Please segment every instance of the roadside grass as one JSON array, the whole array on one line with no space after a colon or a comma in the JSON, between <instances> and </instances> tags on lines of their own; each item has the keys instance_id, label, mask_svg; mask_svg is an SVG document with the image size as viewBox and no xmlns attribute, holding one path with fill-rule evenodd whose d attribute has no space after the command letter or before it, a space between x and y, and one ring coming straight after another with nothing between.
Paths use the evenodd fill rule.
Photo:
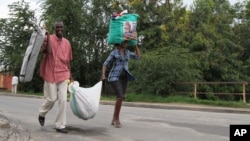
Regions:
<instances>
[{"instance_id":1,"label":"roadside grass","mask_svg":"<svg viewBox=\"0 0 250 141\"><path fill-rule=\"evenodd\" d=\"M225 107L244 108L250 108L249 100L248 99L247 103L243 103L243 101L222 100L218 99L214 100L194 99L193 97L186 95L188 96L178 95L163 96L153 95L144 95L140 94L128 93L125 100L127 102L139 102L158 103L171 103L188 104L205 105L214 106ZM113 101L115 100L115 96L113 95L105 96L107 95L102 95L100 100ZM30 95L43 96L43 93L24 92L19 91L18 93L21 94ZM1 90L2 92L11 93L10 91L5 90ZM68 94L68 98L70 98L70 94Z\"/></svg>"},{"instance_id":2,"label":"roadside grass","mask_svg":"<svg viewBox=\"0 0 250 141\"><path fill-rule=\"evenodd\" d=\"M244 108L249 108L250 106L248 103L243 103L243 101L236 101L222 100L216 99L218 100L212 100L194 99L194 98L189 96L173 95L162 97L164 96L150 95L141 95L130 93L131 94L127 94L125 102L140 102L159 103L171 103L190 104L216 106L225 107ZM115 98L116 97L112 96L107 97L103 96L102 99L103 100L114 100Z\"/></svg>"}]
</instances>

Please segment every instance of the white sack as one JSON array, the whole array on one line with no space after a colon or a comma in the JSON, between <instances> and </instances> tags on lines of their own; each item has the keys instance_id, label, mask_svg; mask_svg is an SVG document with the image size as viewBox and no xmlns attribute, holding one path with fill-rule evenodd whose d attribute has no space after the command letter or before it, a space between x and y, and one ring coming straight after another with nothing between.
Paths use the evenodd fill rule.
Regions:
<instances>
[{"instance_id":1,"label":"white sack","mask_svg":"<svg viewBox=\"0 0 250 141\"><path fill-rule=\"evenodd\" d=\"M70 99L70 105L73 113L78 117L84 120L87 120L93 118L96 114L98 110L99 106L100 99L102 87L102 81L100 81L93 86L89 88L87 88L79 87L79 82L75 81L70 84L68 89L71 94Z\"/></svg>"}]
</instances>

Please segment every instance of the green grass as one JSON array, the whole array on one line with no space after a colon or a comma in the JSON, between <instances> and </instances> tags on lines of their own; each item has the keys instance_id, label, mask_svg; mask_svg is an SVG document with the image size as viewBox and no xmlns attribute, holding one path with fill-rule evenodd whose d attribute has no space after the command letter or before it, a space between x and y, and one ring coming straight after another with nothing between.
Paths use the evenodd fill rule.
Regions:
<instances>
[{"instance_id":1,"label":"green grass","mask_svg":"<svg viewBox=\"0 0 250 141\"><path fill-rule=\"evenodd\" d=\"M127 94L126 99L125 101L130 102L140 102L159 103L173 103L192 104L204 105L215 106L225 107L244 108L248 108L250 107L249 104L243 103L243 101L234 101L216 100L210 100L194 99L193 97L187 96L173 95L165 97L161 96L153 95L145 95L131 94ZM104 100L114 100L115 98L114 96L110 96L108 97L102 96L101 99Z\"/></svg>"},{"instance_id":2,"label":"green grass","mask_svg":"<svg viewBox=\"0 0 250 141\"><path fill-rule=\"evenodd\" d=\"M250 106L249 102L247 103L243 103L243 101L230 101L215 99L217 100L212 100L194 99L193 97L189 96L172 95L163 97L164 96L150 95L146 95L130 93L126 95L126 102L140 102L159 103L171 103L190 104L216 106L225 107L244 108L249 108ZM115 96L114 95L110 96L101 95L101 100L113 101L115 100ZM17 93L21 94L32 95L43 96L43 93L35 93L35 94L31 92L20 92L20 91ZM0 90L3 92L10 93L10 91L4 90ZM68 99L70 96L70 94L68 94Z\"/></svg>"}]
</instances>

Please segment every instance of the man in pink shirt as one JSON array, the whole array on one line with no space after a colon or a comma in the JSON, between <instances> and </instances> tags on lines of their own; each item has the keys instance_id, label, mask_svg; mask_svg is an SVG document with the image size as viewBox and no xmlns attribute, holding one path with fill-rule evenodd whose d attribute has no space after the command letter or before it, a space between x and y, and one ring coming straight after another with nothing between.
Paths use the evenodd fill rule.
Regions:
<instances>
[{"instance_id":1,"label":"man in pink shirt","mask_svg":"<svg viewBox=\"0 0 250 141\"><path fill-rule=\"evenodd\" d=\"M63 36L63 31L64 25L62 21L56 21L54 24L54 31L55 33L51 35L47 34L44 40L41 50L43 53L43 57L42 61L40 65L40 75L44 80L44 94L45 100L39 110L39 115L38 119L41 126L44 126L45 120L45 116L53 107L56 101L58 100L58 104L59 108L56 118L55 123L57 133L58 132L65 133L69 133L66 129L66 115L67 95L68 79L71 79L70 62L72 59L72 50L70 42L65 38Z\"/></svg>"}]
</instances>

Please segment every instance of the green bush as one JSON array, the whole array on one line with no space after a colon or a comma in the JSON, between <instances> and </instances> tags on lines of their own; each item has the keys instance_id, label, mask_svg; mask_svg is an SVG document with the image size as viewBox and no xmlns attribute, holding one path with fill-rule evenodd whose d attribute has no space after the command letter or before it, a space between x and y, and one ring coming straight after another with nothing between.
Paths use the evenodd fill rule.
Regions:
<instances>
[{"instance_id":1,"label":"green bush","mask_svg":"<svg viewBox=\"0 0 250 141\"><path fill-rule=\"evenodd\" d=\"M189 55L188 50L175 48L175 49L168 48L168 51L165 47L165 49L160 49L152 53L147 53L142 56L140 61L130 61L130 71L134 74L137 79L134 82L130 83L131 91L137 93L149 94L153 94L161 96L165 96L177 91L183 91L183 89L187 90L191 90L191 87L177 84L180 82L196 81L200 76L198 70L194 69L192 62L194 63L193 58Z\"/></svg>"}]
</instances>

